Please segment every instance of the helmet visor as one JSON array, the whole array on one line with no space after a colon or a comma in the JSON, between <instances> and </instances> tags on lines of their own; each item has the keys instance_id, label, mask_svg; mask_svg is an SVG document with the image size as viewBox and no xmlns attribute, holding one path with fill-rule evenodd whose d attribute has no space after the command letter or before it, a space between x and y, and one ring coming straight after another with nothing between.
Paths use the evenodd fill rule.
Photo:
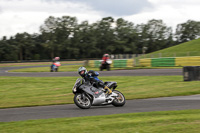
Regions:
<instances>
[{"instance_id":1,"label":"helmet visor","mask_svg":"<svg viewBox=\"0 0 200 133\"><path fill-rule=\"evenodd\" d=\"M86 72L84 70L79 73L82 75Z\"/></svg>"},{"instance_id":2,"label":"helmet visor","mask_svg":"<svg viewBox=\"0 0 200 133\"><path fill-rule=\"evenodd\" d=\"M83 76L85 75L85 70L81 71L80 70L80 75Z\"/></svg>"}]
</instances>

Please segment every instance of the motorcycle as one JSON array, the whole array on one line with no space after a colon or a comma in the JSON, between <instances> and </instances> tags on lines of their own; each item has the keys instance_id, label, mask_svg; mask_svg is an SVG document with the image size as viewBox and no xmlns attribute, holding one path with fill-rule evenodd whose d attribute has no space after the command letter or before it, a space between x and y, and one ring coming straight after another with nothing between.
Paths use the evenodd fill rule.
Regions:
<instances>
[{"instance_id":1,"label":"motorcycle","mask_svg":"<svg viewBox=\"0 0 200 133\"><path fill-rule=\"evenodd\" d=\"M78 78L75 83L72 89L72 91L74 94L74 102L79 108L84 109L88 109L92 106L110 105L111 104L117 107L124 106L126 101L124 95L119 91L115 90L117 86L117 82L105 82L105 85L111 89L113 93L109 94L105 89L101 88L98 88L98 89L92 85L93 84L84 81L84 79L80 78Z\"/></svg>"},{"instance_id":2,"label":"motorcycle","mask_svg":"<svg viewBox=\"0 0 200 133\"><path fill-rule=\"evenodd\" d=\"M50 66L50 72L58 72L58 69L61 64L60 65L60 61L59 63L58 61L54 63Z\"/></svg>"},{"instance_id":3,"label":"motorcycle","mask_svg":"<svg viewBox=\"0 0 200 133\"><path fill-rule=\"evenodd\" d=\"M103 71L105 69L108 71L110 71L110 65L112 64L112 60L109 59L105 62L102 61L102 62L100 66L100 71Z\"/></svg>"}]
</instances>

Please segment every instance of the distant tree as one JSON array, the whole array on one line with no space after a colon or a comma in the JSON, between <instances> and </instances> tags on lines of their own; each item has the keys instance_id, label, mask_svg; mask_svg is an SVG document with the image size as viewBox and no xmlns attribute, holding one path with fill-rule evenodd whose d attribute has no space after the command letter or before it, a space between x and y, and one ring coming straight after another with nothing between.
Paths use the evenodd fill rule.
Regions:
<instances>
[{"instance_id":1,"label":"distant tree","mask_svg":"<svg viewBox=\"0 0 200 133\"><path fill-rule=\"evenodd\" d=\"M47 54L45 49L42 44L47 40L45 40L43 39L41 34L32 34L31 37L33 44L34 42L34 47L32 51L33 52L32 57L33 60L47 59L51 58L47 56L49 55Z\"/></svg>"},{"instance_id":2,"label":"distant tree","mask_svg":"<svg viewBox=\"0 0 200 133\"><path fill-rule=\"evenodd\" d=\"M2 37L4 38L0 41L0 61L5 61L16 60L16 58L17 58L15 54L16 48L15 46L9 44L9 43L6 37Z\"/></svg>"},{"instance_id":3,"label":"distant tree","mask_svg":"<svg viewBox=\"0 0 200 133\"><path fill-rule=\"evenodd\" d=\"M14 36L10 37L10 39L3 37L0 41L0 60L15 60L48 59L56 57L54 56L59 56L63 59L69 59L100 58L104 53L115 54L135 54L148 53L172 46L177 44L199 38L200 36L200 22L196 21L189 20L185 23L179 24L177 25L176 34L172 34L172 28L167 26L162 20L157 20L153 19L144 24L133 25L134 23L125 20L121 18L115 19L111 17L106 17L96 22L89 24L88 20L80 23L79 24L76 17L65 16L59 17L50 16L45 20L43 25L41 25L40 29L41 33L39 34L18 33Z\"/></svg>"},{"instance_id":4,"label":"distant tree","mask_svg":"<svg viewBox=\"0 0 200 133\"><path fill-rule=\"evenodd\" d=\"M55 50L57 46L56 45L56 40L55 31L58 26L57 22L57 18L56 18L52 16L51 16L45 20L44 24L40 27L40 32L41 30L43 40L44 40L46 41L42 43L44 44L42 44L45 49L46 49L49 54L50 52L50 57L53 58L55 57Z\"/></svg>"},{"instance_id":5,"label":"distant tree","mask_svg":"<svg viewBox=\"0 0 200 133\"><path fill-rule=\"evenodd\" d=\"M74 51L76 53L75 55L73 54L76 58L88 58L92 57L95 58L96 56L100 51L96 46L97 42L97 41L94 30L96 29L92 26L94 25L89 25L88 21L83 21L82 23L78 25L74 31L74 35L71 40L71 44L73 44L71 52L72 51Z\"/></svg>"},{"instance_id":6,"label":"distant tree","mask_svg":"<svg viewBox=\"0 0 200 133\"><path fill-rule=\"evenodd\" d=\"M114 19L111 17L107 17L103 18L99 21L95 23L92 25L93 31L94 35L95 33L96 43L96 48L102 50L98 53L98 57L100 57L105 53L110 52L108 51L110 50L106 49L114 43L114 27L113 29Z\"/></svg>"},{"instance_id":7,"label":"distant tree","mask_svg":"<svg viewBox=\"0 0 200 133\"><path fill-rule=\"evenodd\" d=\"M188 20L187 22L180 24L177 25L175 37L176 37L178 43L181 43L196 39L200 38L200 22L198 21Z\"/></svg>"},{"instance_id":8,"label":"distant tree","mask_svg":"<svg viewBox=\"0 0 200 133\"><path fill-rule=\"evenodd\" d=\"M70 39L73 35L74 30L77 25L77 21L76 17L64 16L60 18L56 18L52 16L50 16L50 17L46 19L44 24L40 27L40 30L43 36L43 38L47 41L43 44L45 48L49 50L51 57L52 58L56 56L59 56L61 51L63 51L63 47L65 51L70 53L69 49L66 49L69 47L70 43ZM66 57L64 58L68 58L70 57Z\"/></svg>"},{"instance_id":9,"label":"distant tree","mask_svg":"<svg viewBox=\"0 0 200 133\"><path fill-rule=\"evenodd\" d=\"M33 55L32 50L33 50L35 46L34 42L32 42L32 40L31 35L25 32L23 33L17 33L14 37L13 42L12 40L12 45L16 46L19 59L20 60L28 60L32 58L32 53Z\"/></svg>"},{"instance_id":10,"label":"distant tree","mask_svg":"<svg viewBox=\"0 0 200 133\"><path fill-rule=\"evenodd\" d=\"M115 45L114 45L109 49L114 49L112 50L116 53L129 53L133 54L131 53L136 53L136 47L137 35L136 30L133 23L123 20L125 19L120 18L118 19L117 19L115 23L116 23L115 32L114 31L115 37Z\"/></svg>"},{"instance_id":11,"label":"distant tree","mask_svg":"<svg viewBox=\"0 0 200 133\"><path fill-rule=\"evenodd\" d=\"M172 37L171 39L172 33L172 29L171 27L167 27L166 24L164 24L162 20L156 20L155 19L148 21L148 23L147 24L143 24L137 25L137 34L138 32L140 42L138 43L139 45L137 46L139 51L142 51L139 53L143 53L142 52L143 47L147 47L147 52L151 52L162 49L168 47L167 44L168 46L169 41L172 41Z\"/></svg>"}]
</instances>

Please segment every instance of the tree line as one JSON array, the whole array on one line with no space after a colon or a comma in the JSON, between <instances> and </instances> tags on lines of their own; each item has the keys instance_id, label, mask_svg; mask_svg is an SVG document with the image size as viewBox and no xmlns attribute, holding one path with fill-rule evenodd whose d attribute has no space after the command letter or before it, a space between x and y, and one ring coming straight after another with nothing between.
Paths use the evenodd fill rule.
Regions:
<instances>
[{"instance_id":1,"label":"tree line","mask_svg":"<svg viewBox=\"0 0 200 133\"><path fill-rule=\"evenodd\" d=\"M183 23L177 25L175 33L173 33L172 28L167 26L162 20L153 19L144 24L144 23L135 25L134 23L127 21L122 18L115 19L111 17L107 17L103 18L99 21L90 24L86 21L79 23L76 17L66 16L61 17L57 17L49 16L40 27L40 33L36 34L22 33L18 33L14 36L7 38L5 35L0 41L0 61L7 61L30 60L38 60L51 59L56 56L58 56L62 59L73 59L96 58L100 58L104 53L113 54L141 54L145 52L148 53L172 46L195 39L200 38L200 22L198 21L188 20L187 22Z\"/></svg>"}]
</instances>

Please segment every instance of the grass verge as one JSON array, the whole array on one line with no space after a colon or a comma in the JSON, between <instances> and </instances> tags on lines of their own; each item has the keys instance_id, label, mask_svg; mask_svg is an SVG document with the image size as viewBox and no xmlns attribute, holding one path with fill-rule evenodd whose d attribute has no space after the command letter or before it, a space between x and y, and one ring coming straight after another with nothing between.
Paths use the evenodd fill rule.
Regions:
<instances>
[{"instance_id":1,"label":"grass verge","mask_svg":"<svg viewBox=\"0 0 200 133\"><path fill-rule=\"evenodd\" d=\"M29 68L19 69L9 70L9 72L49 72L50 70L50 64L49 67L43 67ZM178 69L183 67L125 67L123 68L111 68L111 70L126 70L141 69ZM61 72L77 71L78 68L82 66L83 65L69 65L65 66L60 66L58 71ZM99 71L99 68L87 67L85 67L89 70Z\"/></svg>"},{"instance_id":2,"label":"grass verge","mask_svg":"<svg viewBox=\"0 0 200 133\"><path fill-rule=\"evenodd\" d=\"M25 66L34 66L49 65L49 66L53 63L51 62L32 62L28 63L0 63L0 67L10 67ZM82 65L84 61L61 61L61 64L81 64L82 62Z\"/></svg>"},{"instance_id":3,"label":"grass verge","mask_svg":"<svg viewBox=\"0 0 200 133\"><path fill-rule=\"evenodd\" d=\"M156 133L196 133L200 131L200 110L184 110L180 111L174 111L152 112L139 113L121 114L114 115L96 116L87 117L65 118L50 119L40 120L34 120L15 122L0 122L0 129L2 133L42 133L100 133Z\"/></svg>"},{"instance_id":4,"label":"grass verge","mask_svg":"<svg viewBox=\"0 0 200 133\"><path fill-rule=\"evenodd\" d=\"M50 72L50 65L47 67L35 67L31 68L17 69L11 70L8 72ZM81 65L69 65L65 66L60 66L58 70L60 72L64 72L77 71L78 69Z\"/></svg>"},{"instance_id":5,"label":"grass verge","mask_svg":"<svg viewBox=\"0 0 200 133\"><path fill-rule=\"evenodd\" d=\"M200 48L200 38L198 39L196 39L188 42L182 43L178 45L166 48L155 52L144 55L139 58L158 58L162 56L163 57L176 57L193 56L200 56L200 52L199 54Z\"/></svg>"},{"instance_id":6,"label":"grass verge","mask_svg":"<svg viewBox=\"0 0 200 133\"><path fill-rule=\"evenodd\" d=\"M73 99L72 88L75 82L78 77L0 77L0 108L16 107L31 106L48 105L57 104L62 104L73 103ZM200 94L200 81L184 82L182 76L139 76L135 77L131 76L127 77L119 76L121 77L98 77L104 81L118 81L118 86L117 90L121 91L125 95L126 99L136 99L157 97L176 96L181 95L185 95Z\"/></svg>"}]
</instances>

